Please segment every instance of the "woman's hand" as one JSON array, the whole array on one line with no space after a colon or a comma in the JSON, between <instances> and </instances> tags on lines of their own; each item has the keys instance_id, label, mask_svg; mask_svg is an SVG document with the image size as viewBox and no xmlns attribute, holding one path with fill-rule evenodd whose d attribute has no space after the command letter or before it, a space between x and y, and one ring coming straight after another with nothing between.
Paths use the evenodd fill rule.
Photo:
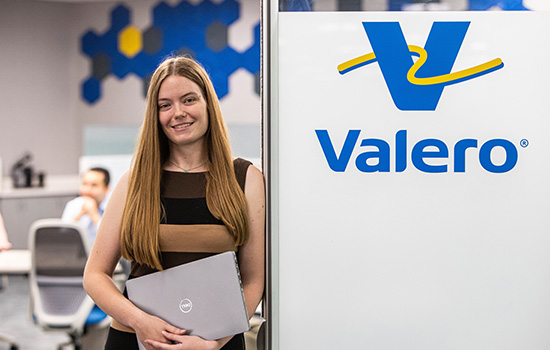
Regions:
<instances>
[{"instance_id":1,"label":"woman's hand","mask_svg":"<svg viewBox=\"0 0 550 350\"><path fill-rule=\"evenodd\" d=\"M159 318L155 316L146 314L139 320L138 324L134 329L138 338L147 349L164 349L163 347L159 347L151 344L162 344L167 346L172 343L172 339L164 335L168 334L171 336L181 336L185 334L185 331L173 326Z\"/></svg>"},{"instance_id":2,"label":"woman's hand","mask_svg":"<svg viewBox=\"0 0 550 350\"><path fill-rule=\"evenodd\" d=\"M173 333L167 330L162 331L162 335L170 342L168 343L161 341L157 341L150 339L145 340L146 346L150 346L154 349L177 350L217 350L221 348L220 344L216 341L208 341L196 336L185 335L184 333Z\"/></svg>"}]
</instances>

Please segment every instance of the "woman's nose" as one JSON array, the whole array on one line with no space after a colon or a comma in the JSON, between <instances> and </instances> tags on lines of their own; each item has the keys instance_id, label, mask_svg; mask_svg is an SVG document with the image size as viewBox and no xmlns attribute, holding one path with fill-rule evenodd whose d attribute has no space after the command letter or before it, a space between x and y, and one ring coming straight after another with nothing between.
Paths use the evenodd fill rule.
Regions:
<instances>
[{"instance_id":1,"label":"woman's nose","mask_svg":"<svg viewBox=\"0 0 550 350\"><path fill-rule=\"evenodd\" d=\"M182 104L180 103L176 103L175 106L175 111L176 117L183 117L185 114L185 110Z\"/></svg>"}]
</instances>

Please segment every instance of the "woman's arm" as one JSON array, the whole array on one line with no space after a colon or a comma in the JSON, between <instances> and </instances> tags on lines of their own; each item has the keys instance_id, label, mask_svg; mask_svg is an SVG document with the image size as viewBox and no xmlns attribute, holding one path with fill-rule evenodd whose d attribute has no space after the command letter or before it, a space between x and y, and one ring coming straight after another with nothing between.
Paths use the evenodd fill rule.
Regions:
<instances>
[{"instance_id":1,"label":"woman's arm","mask_svg":"<svg viewBox=\"0 0 550 350\"><path fill-rule=\"evenodd\" d=\"M115 268L120 258L120 247L119 234L121 225L122 213L124 208L128 183L128 174L124 174L112 194L103 217L103 222L99 229L88 259L84 273L84 287L90 296L102 310L125 325L130 327L130 319L135 311L113 282L112 277Z\"/></svg>"},{"instance_id":2,"label":"woman's arm","mask_svg":"<svg viewBox=\"0 0 550 350\"><path fill-rule=\"evenodd\" d=\"M182 331L157 318L143 312L122 295L112 279L113 272L120 258L120 245L119 236L128 185L128 172L121 178L110 199L103 217L84 272L84 287L89 295L102 310L121 323L135 330L140 340L153 339L163 343L168 341L162 334L163 329L179 335Z\"/></svg>"},{"instance_id":3,"label":"woman's arm","mask_svg":"<svg viewBox=\"0 0 550 350\"><path fill-rule=\"evenodd\" d=\"M239 248L238 256L240 271L247 308L249 317L252 317L260 302L264 293L265 275L265 188L263 175L255 166L248 166L245 188L245 194L248 205L249 227L249 238L246 244Z\"/></svg>"}]
</instances>

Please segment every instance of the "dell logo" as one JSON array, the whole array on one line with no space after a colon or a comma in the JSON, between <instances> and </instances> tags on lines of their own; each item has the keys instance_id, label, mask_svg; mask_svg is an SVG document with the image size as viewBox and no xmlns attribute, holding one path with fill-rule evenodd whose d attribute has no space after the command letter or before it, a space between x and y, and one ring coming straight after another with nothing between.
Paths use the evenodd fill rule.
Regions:
<instances>
[{"instance_id":1,"label":"dell logo","mask_svg":"<svg viewBox=\"0 0 550 350\"><path fill-rule=\"evenodd\" d=\"M186 298L181 300L179 306L180 311L184 313L189 313L192 309L193 306L191 301L190 300Z\"/></svg>"}]
</instances>

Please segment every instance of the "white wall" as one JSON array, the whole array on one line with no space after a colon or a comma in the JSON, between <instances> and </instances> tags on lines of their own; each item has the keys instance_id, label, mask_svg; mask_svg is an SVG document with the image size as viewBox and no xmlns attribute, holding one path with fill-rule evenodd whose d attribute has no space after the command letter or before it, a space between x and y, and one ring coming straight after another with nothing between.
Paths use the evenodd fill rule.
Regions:
<instances>
[{"instance_id":1,"label":"white wall","mask_svg":"<svg viewBox=\"0 0 550 350\"><path fill-rule=\"evenodd\" d=\"M132 74L121 81L111 76L102 81L102 98L91 106L80 98L81 84L90 74L90 60L81 53L81 36L90 29L101 35L110 27L111 10L121 2L112 1L68 2L28 0L1 0L0 5L0 89L0 158L3 164L2 174L8 175L11 167L27 150L34 155L33 167L37 170L44 170L48 175L65 174L78 174L78 158L83 154L83 128L88 125L107 125L136 127L141 124L145 107L142 91L142 81ZM260 98L252 91L245 91L220 102L228 125L237 127L244 126L244 135L251 126L260 128ZM240 40L245 48L249 46L247 33L259 19L260 11L259 0L241 0L241 21L229 31L230 41ZM134 0L123 2L131 11L130 23L141 29L147 28L152 20L150 7L160 1L146 0ZM229 80L236 87L253 78L238 71ZM176 4L180 1L168 1Z\"/></svg>"},{"instance_id":2,"label":"white wall","mask_svg":"<svg viewBox=\"0 0 550 350\"><path fill-rule=\"evenodd\" d=\"M0 73L0 153L4 166L4 173L7 174L15 161L26 151L31 151L35 157L35 166L51 174L76 173L78 157L80 153L79 133L77 132L78 120L74 115L76 92L71 80L71 73L74 59L73 48L75 41L67 30L70 26L71 17L67 15L73 6L66 4L48 3L25 0L3 0L0 4Z\"/></svg>"}]
</instances>

